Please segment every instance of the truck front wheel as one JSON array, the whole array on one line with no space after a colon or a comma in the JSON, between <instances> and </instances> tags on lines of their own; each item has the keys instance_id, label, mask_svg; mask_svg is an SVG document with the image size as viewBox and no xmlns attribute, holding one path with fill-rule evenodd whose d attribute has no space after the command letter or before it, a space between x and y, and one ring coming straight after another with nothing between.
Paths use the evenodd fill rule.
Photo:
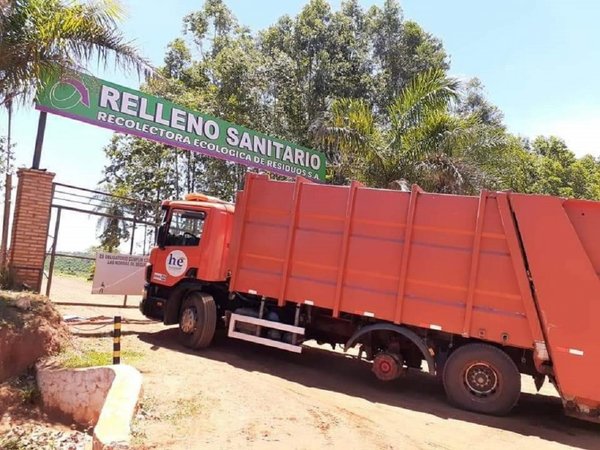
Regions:
<instances>
[{"instance_id":1,"label":"truck front wheel","mask_svg":"<svg viewBox=\"0 0 600 450\"><path fill-rule=\"evenodd\" d=\"M214 336L216 325L216 305L213 297L205 293L198 291L193 291L186 295L181 306L179 318L179 337L182 343L187 347L194 349L204 348L209 346Z\"/></svg>"},{"instance_id":2,"label":"truck front wheel","mask_svg":"<svg viewBox=\"0 0 600 450\"><path fill-rule=\"evenodd\" d=\"M463 409L485 414L498 415L507 414L516 404L520 396L521 384L520 374L513 360L503 351L490 345L476 343L465 345L459 348L450 355L444 367L443 376L444 387L450 402Z\"/></svg>"}]
</instances>

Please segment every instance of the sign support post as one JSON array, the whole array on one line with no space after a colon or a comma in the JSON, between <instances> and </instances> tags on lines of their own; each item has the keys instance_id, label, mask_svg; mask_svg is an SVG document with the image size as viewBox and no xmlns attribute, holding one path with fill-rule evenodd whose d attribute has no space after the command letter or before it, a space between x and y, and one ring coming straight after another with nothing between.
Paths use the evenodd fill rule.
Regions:
<instances>
[{"instance_id":1,"label":"sign support post","mask_svg":"<svg viewBox=\"0 0 600 450\"><path fill-rule=\"evenodd\" d=\"M40 165L42 149L46 125L47 114L48 113L44 111L40 111L35 147L32 165L32 169L39 169Z\"/></svg>"}]
</instances>

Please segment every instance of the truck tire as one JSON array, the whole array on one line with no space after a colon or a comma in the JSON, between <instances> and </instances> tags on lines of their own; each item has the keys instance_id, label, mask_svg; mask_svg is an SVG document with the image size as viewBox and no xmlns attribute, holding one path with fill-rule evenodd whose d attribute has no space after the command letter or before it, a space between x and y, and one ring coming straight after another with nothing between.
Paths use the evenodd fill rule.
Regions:
<instances>
[{"instance_id":1,"label":"truck tire","mask_svg":"<svg viewBox=\"0 0 600 450\"><path fill-rule=\"evenodd\" d=\"M186 295L182 303L179 316L179 337L181 342L187 347L194 349L205 348L209 346L215 334L217 314L214 298L208 294L198 291L192 291Z\"/></svg>"},{"instance_id":2,"label":"truck tire","mask_svg":"<svg viewBox=\"0 0 600 450\"><path fill-rule=\"evenodd\" d=\"M520 396L521 388L521 381L520 374L513 360L502 350L487 344L474 343L462 346L451 354L446 362L443 372L443 383L449 401L460 408L480 413L494 415L503 415L508 413L516 404Z\"/></svg>"}]
</instances>

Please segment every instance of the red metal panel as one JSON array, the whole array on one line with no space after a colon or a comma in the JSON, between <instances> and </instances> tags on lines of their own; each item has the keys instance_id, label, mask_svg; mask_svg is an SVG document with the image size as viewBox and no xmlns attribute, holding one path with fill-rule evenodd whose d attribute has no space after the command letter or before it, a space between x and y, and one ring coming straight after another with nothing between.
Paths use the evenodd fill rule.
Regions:
<instances>
[{"instance_id":1,"label":"red metal panel","mask_svg":"<svg viewBox=\"0 0 600 450\"><path fill-rule=\"evenodd\" d=\"M563 206L583 246L585 251L597 274L600 275L600 241L599 237L600 225L600 208L598 202L591 201L570 199L563 202Z\"/></svg>"},{"instance_id":2,"label":"red metal panel","mask_svg":"<svg viewBox=\"0 0 600 450\"><path fill-rule=\"evenodd\" d=\"M497 199L490 195L483 209L477 197L379 190L356 186L352 197L348 187L303 183L301 197L294 199L294 184L253 179L249 192L242 196L241 208L236 213L235 234L242 237L233 244L232 252L239 252L239 261L230 289L247 292L251 289L259 294L298 303L313 302L315 306L348 313L372 316L381 320L394 321L461 334L465 331L465 316L470 302L471 318L466 322L469 335L501 343L507 334L508 344L531 349L534 339L528 321L524 295L519 283L527 279L523 263L518 267L519 251L510 251ZM511 245L518 249L518 242L513 234ZM246 217L238 221L238 213Z\"/></svg>"},{"instance_id":3,"label":"red metal panel","mask_svg":"<svg viewBox=\"0 0 600 450\"><path fill-rule=\"evenodd\" d=\"M600 395L600 385L594 376L600 369L600 347L598 343L598 324L600 320L600 281L593 263L587 253L592 252L596 261L598 246L583 247L591 242L591 229L581 223L574 224L570 219L577 214L575 204L563 204L563 200L555 197L510 194L510 199L523 243L535 289L537 302L548 343L548 347L562 395L566 399L590 406L598 406ZM591 219L590 223L597 223L600 204L589 205ZM579 215L578 221L585 221L584 216ZM564 208L571 209L568 213Z\"/></svg>"},{"instance_id":4,"label":"red metal panel","mask_svg":"<svg viewBox=\"0 0 600 450\"><path fill-rule=\"evenodd\" d=\"M522 256L522 249L513 217L509 204L508 194L504 193L498 193L498 206L502 221L502 225L504 229L515 275L519 286L519 291L521 295L523 308L528 322L530 332L533 340L539 342L545 342L540 325L539 314L536 308L528 279L526 273L525 263Z\"/></svg>"},{"instance_id":5,"label":"red metal panel","mask_svg":"<svg viewBox=\"0 0 600 450\"><path fill-rule=\"evenodd\" d=\"M406 223L405 234L401 259L400 271L394 309L394 323L401 323L402 319L403 305L405 295L406 281L412 242L412 237L418 196L421 191L416 185L412 185L411 193Z\"/></svg>"},{"instance_id":6,"label":"red metal panel","mask_svg":"<svg viewBox=\"0 0 600 450\"><path fill-rule=\"evenodd\" d=\"M338 272L336 282L336 286L333 311L333 317L338 317L342 294L344 280L346 273L349 242L355 202L356 192L360 183L352 181L348 195L342 240L342 243L340 253L340 259L338 265Z\"/></svg>"},{"instance_id":7,"label":"red metal panel","mask_svg":"<svg viewBox=\"0 0 600 450\"><path fill-rule=\"evenodd\" d=\"M247 174L245 181L245 190L236 194L236 203L231 241L231 249L234 250L229 252L229 265L231 269L231 279L230 281L232 286L237 284L241 254L241 244L244 230L248 199L250 192L253 177Z\"/></svg>"},{"instance_id":8,"label":"red metal panel","mask_svg":"<svg viewBox=\"0 0 600 450\"><path fill-rule=\"evenodd\" d=\"M303 184L307 181L301 177L297 177L293 198L291 204L291 213L287 235L286 252L284 260L284 264L283 273L281 279L281 284L280 293L278 299L278 305L282 307L285 303L287 286L290 274L291 261L297 224L298 212Z\"/></svg>"},{"instance_id":9,"label":"red metal panel","mask_svg":"<svg viewBox=\"0 0 600 450\"><path fill-rule=\"evenodd\" d=\"M479 266L479 261L481 249L481 243L485 214L485 210L488 192L484 190L481 192L478 206L476 226L471 255L471 260L469 280L467 291L467 298L464 319L463 330L462 334L466 337L470 336L470 331L475 290Z\"/></svg>"}]
</instances>

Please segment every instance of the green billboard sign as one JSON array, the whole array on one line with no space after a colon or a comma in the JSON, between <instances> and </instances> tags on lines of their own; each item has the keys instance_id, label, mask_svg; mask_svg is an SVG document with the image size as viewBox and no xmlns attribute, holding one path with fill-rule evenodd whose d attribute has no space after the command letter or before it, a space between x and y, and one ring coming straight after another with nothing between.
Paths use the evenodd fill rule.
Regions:
<instances>
[{"instance_id":1,"label":"green billboard sign","mask_svg":"<svg viewBox=\"0 0 600 450\"><path fill-rule=\"evenodd\" d=\"M47 81L44 88L37 95L37 109L165 144L286 176L302 176L317 180L325 180L326 159L323 153L254 131L205 114L182 107L166 100L87 75L69 73Z\"/></svg>"}]
</instances>

